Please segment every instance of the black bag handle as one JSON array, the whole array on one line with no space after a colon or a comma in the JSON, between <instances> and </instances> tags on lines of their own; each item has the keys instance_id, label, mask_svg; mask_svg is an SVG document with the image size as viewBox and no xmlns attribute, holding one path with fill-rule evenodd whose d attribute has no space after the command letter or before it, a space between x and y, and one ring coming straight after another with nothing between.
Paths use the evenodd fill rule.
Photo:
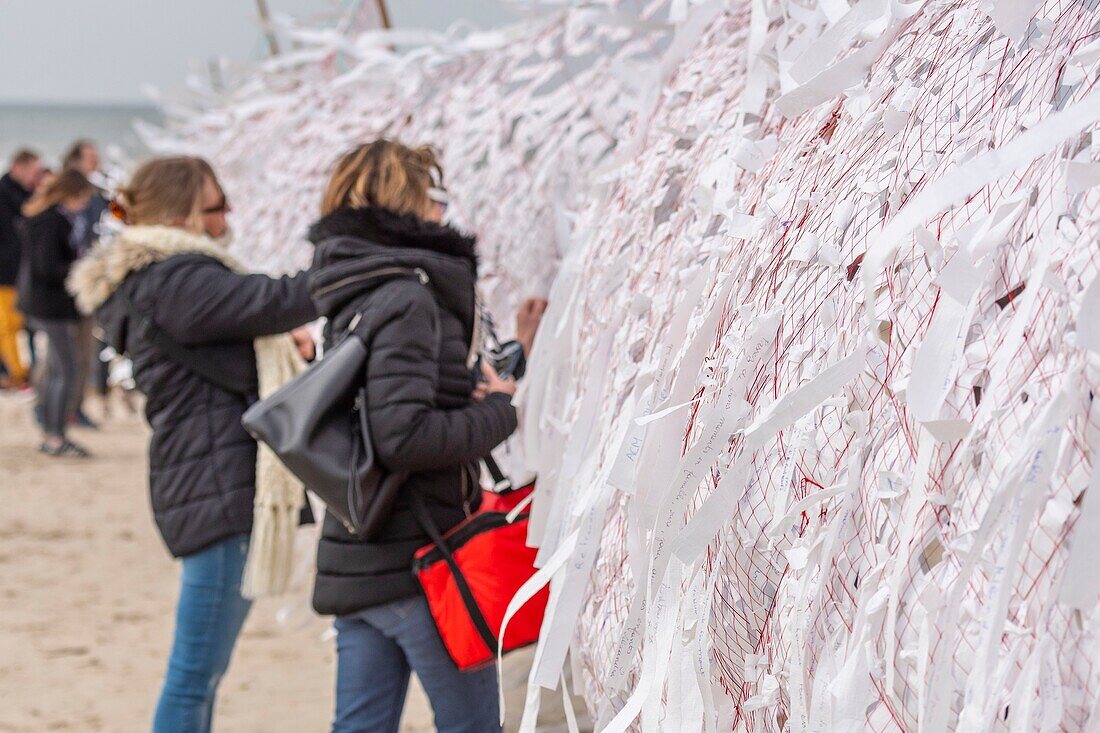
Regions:
<instances>
[{"instance_id":1,"label":"black bag handle","mask_svg":"<svg viewBox=\"0 0 1100 733\"><path fill-rule=\"evenodd\" d=\"M358 471L364 440L366 439L360 419L363 409L361 406L358 411L353 409L351 416L352 450L349 460L348 469L347 499L349 522L350 522L349 531L358 536L361 530L358 519L360 513L362 501L362 491L359 481Z\"/></svg>"},{"instance_id":2,"label":"black bag handle","mask_svg":"<svg viewBox=\"0 0 1100 733\"><path fill-rule=\"evenodd\" d=\"M359 388L356 401L351 414L352 451L348 467L347 504L350 522L349 530L359 539L364 539L360 518L366 509L365 501L359 475L359 464L362 459L372 453L370 432L367 414L367 391L365 386Z\"/></svg>"},{"instance_id":3,"label":"black bag handle","mask_svg":"<svg viewBox=\"0 0 1100 733\"><path fill-rule=\"evenodd\" d=\"M468 614L482 640L494 656L499 653L499 643L483 614L449 546L432 520L421 496L415 490L410 493L411 508L415 517L444 558L450 569Z\"/></svg>"}]
</instances>

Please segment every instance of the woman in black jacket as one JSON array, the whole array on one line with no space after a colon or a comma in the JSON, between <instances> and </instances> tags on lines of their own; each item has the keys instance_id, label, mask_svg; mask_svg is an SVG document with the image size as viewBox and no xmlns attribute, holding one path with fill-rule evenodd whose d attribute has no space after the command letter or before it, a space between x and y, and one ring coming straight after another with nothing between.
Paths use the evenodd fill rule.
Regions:
<instances>
[{"instance_id":1,"label":"woman in black jacket","mask_svg":"<svg viewBox=\"0 0 1100 733\"><path fill-rule=\"evenodd\" d=\"M325 344L332 346L356 318L370 344L366 370L367 416L378 462L390 472L408 474L387 524L366 542L358 541L332 515L326 515L317 558L318 569L313 600L317 612L336 615L338 662L334 733L397 731L411 670L416 672L433 706L436 728L443 733L499 731L495 669L460 673L448 656L411 573L412 555L430 541L411 511L410 496L418 494L439 531L447 531L476 510L480 500L478 461L515 430L517 417L511 401L515 385L487 369L475 402L473 369L478 350L479 318L475 295L477 264L473 239L441 224L442 205L432 200L442 175L430 148L413 149L381 139L353 150L340 158L324 198L321 219L311 228L310 239L316 244L311 290L320 313L329 317Z\"/></svg>"},{"instance_id":2,"label":"woman in black jacket","mask_svg":"<svg viewBox=\"0 0 1100 733\"><path fill-rule=\"evenodd\" d=\"M32 198L24 207L23 248L18 284L19 296L18 306L33 328L46 334L48 339L48 360L45 383L38 385L38 404L45 436L39 450L51 456L70 457L87 457L87 450L66 438L67 407L78 388L78 356L77 352L79 315L72 297L65 289L65 281L76 258L70 239L73 232L73 222L89 204L96 189L81 173L69 169L53 179L41 194Z\"/></svg>"},{"instance_id":3,"label":"woman in black jacket","mask_svg":"<svg viewBox=\"0 0 1100 733\"><path fill-rule=\"evenodd\" d=\"M286 332L316 318L316 310L310 299L306 273L280 278L245 273L225 250L227 200L208 164L193 157L155 159L139 167L118 201L127 226L119 236L94 248L75 268L69 283L83 311L96 313L111 345L132 357L135 382L146 397L146 415L152 430L149 457L151 503L157 525L170 552L184 561L175 638L153 727L154 733L207 733L210 729L215 693L250 605L240 590L252 523L258 446L240 425L241 416L257 395L259 382L270 364L272 341L252 342L260 337ZM293 344L285 338L274 342L293 350Z\"/></svg>"}]
</instances>

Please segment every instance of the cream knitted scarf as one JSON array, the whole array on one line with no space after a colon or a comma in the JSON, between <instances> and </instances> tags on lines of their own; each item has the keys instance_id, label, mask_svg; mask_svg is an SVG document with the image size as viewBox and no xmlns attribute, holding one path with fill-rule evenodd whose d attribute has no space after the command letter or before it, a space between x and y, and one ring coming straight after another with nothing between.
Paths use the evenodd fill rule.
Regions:
<instances>
[{"instance_id":1,"label":"cream knitted scarf","mask_svg":"<svg viewBox=\"0 0 1100 733\"><path fill-rule=\"evenodd\" d=\"M249 272L227 252L223 243L179 228L162 226L130 226L112 239L102 241L74 266L67 284L81 310L89 315L106 301L128 275L179 254L200 254L216 259L234 272ZM242 583L242 594L250 598L284 593L287 588L293 568L294 539L300 512L305 499L302 485L286 468L265 444L260 443L257 457L254 523L249 554ZM254 340L260 399L267 397L305 368L291 337L283 334Z\"/></svg>"}]
</instances>

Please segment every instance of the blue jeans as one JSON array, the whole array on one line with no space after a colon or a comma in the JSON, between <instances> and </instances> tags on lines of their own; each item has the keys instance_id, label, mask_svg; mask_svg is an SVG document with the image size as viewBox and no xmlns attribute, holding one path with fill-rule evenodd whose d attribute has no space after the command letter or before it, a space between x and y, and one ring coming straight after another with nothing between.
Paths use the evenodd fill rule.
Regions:
<instances>
[{"instance_id":1,"label":"blue jeans","mask_svg":"<svg viewBox=\"0 0 1100 733\"><path fill-rule=\"evenodd\" d=\"M210 733L216 688L228 666L235 642L252 603L241 596L240 587L249 541L247 534L224 540L206 549L183 558L181 590L178 604L175 634L166 677L153 723L153 733Z\"/></svg>"},{"instance_id":2,"label":"blue jeans","mask_svg":"<svg viewBox=\"0 0 1100 733\"><path fill-rule=\"evenodd\" d=\"M336 619L337 651L336 714L331 733L397 733L404 704L411 671L416 673L430 701L438 733L500 733L496 670L493 666L473 672L460 672L445 650L425 600L419 596L397 601Z\"/></svg>"}]
</instances>

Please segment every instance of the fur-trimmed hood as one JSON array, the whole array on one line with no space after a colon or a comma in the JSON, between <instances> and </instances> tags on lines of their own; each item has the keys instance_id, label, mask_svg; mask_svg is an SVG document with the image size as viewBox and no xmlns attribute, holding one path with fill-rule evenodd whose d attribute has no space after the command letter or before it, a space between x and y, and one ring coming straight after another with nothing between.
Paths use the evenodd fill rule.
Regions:
<instances>
[{"instance_id":1,"label":"fur-trimmed hood","mask_svg":"<svg viewBox=\"0 0 1100 733\"><path fill-rule=\"evenodd\" d=\"M187 254L207 256L219 261L232 270L243 273L244 268L226 252L225 246L212 238L175 227L161 226L129 226L114 238L102 241L74 265L66 284L68 290L75 298L78 309L87 315L93 313L107 301L129 275L177 255Z\"/></svg>"},{"instance_id":2,"label":"fur-trimmed hood","mask_svg":"<svg viewBox=\"0 0 1100 733\"><path fill-rule=\"evenodd\" d=\"M310 281L312 296L321 314L331 317L342 310L347 303L363 296L383 282L359 277L385 267L419 268L425 271L429 279L428 284L442 306L456 314L471 334L475 326L475 288L477 276L476 240L450 227L375 207L337 210L322 218L311 227L308 238L316 245Z\"/></svg>"},{"instance_id":3,"label":"fur-trimmed hood","mask_svg":"<svg viewBox=\"0 0 1100 733\"><path fill-rule=\"evenodd\" d=\"M366 240L385 247L419 249L465 259L477 266L476 239L449 226L424 220L412 215L398 214L382 207L341 208L319 219L309 228L308 239L315 244L337 237L353 237Z\"/></svg>"}]
</instances>

